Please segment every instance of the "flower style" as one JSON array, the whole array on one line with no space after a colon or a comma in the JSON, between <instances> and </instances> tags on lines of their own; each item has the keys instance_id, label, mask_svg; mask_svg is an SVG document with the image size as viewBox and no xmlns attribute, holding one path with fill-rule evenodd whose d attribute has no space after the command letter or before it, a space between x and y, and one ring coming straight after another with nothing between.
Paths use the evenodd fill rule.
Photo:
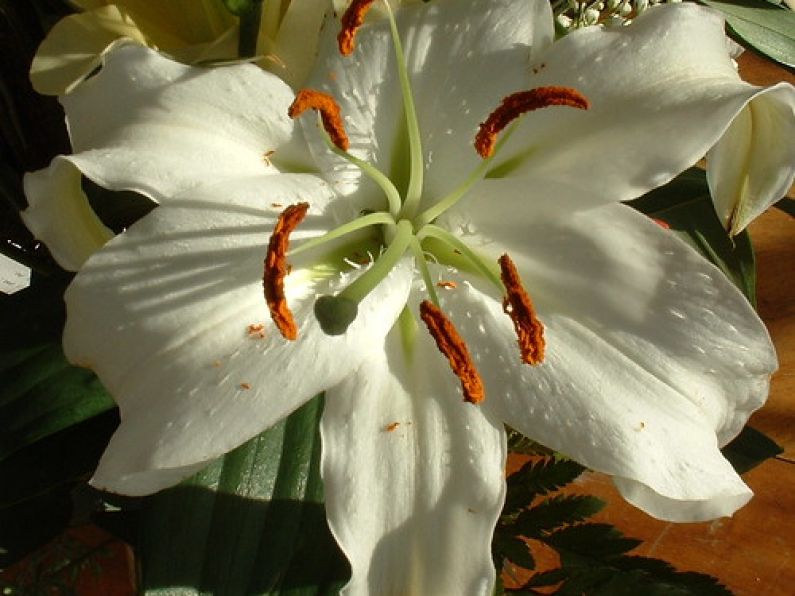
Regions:
<instances>
[{"instance_id":1,"label":"flower style","mask_svg":"<svg viewBox=\"0 0 795 596\"><path fill-rule=\"evenodd\" d=\"M620 202L666 182L703 155L758 90L737 80L726 53L721 19L695 4L650 9L628 29L579 31L554 44L549 3L508 0L481 2L440 1L402 9L397 18L363 26L348 57L336 51L335 31L326 31L309 92L296 95L278 78L247 65L211 70L194 70L132 45L111 52L102 71L64 100L76 153L62 158L102 186L134 189L157 199L161 205L87 259L66 294L65 352L72 362L93 368L119 404L122 420L91 482L101 488L136 496L171 486L281 419L324 389L322 469L330 528L353 566L347 593L489 594L495 581L489 542L504 499L505 424L611 477L626 499L657 517L683 521L730 515L752 495L719 451L764 401L776 360L767 332L745 299L722 274L674 236ZM304 109L320 108L328 135Z\"/></svg>"}]
</instances>

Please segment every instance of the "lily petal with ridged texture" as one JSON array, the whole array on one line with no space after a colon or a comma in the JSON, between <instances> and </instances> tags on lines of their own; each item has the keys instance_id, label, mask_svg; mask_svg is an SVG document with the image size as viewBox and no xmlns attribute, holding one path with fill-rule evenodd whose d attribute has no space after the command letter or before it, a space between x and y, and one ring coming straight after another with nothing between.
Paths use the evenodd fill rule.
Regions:
<instances>
[{"instance_id":1,"label":"lily petal with ridged texture","mask_svg":"<svg viewBox=\"0 0 795 596\"><path fill-rule=\"evenodd\" d=\"M379 347L406 300L411 266L399 266L361 305L357 319L344 336L329 338L320 329L312 313L315 292L327 292L341 283L339 277L303 266L300 259L291 260L293 270L286 282L287 299L300 329L297 341L284 341L270 320L261 285L266 244L279 210L270 203L310 202L309 214L294 235L295 240L315 236L328 228L329 186L311 175L278 175L244 179L198 190L156 209L106 245L85 264L66 293L67 320L63 349L71 362L92 368L119 404L122 421L103 456L92 482L96 487L131 495L149 494L174 483L272 425L318 393L336 384L355 369L370 350Z\"/></svg>"},{"instance_id":2,"label":"lily petal with ridged texture","mask_svg":"<svg viewBox=\"0 0 795 596\"><path fill-rule=\"evenodd\" d=\"M322 469L330 528L352 565L352 578L343 593L388 595L425 594L447 596L492 594L495 574L491 558L491 537L504 500L505 432L500 421L461 399L455 379L429 336L422 332L408 355L397 328L387 337L386 346L379 346L346 381L327 392L321 428L323 445Z\"/></svg>"}]
</instances>

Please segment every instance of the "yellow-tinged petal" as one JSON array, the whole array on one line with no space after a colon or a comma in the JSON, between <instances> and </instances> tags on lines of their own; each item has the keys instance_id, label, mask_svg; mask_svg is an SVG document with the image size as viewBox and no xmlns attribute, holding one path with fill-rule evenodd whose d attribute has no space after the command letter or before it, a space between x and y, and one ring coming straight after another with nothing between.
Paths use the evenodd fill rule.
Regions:
<instances>
[{"instance_id":1,"label":"yellow-tinged petal","mask_svg":"<svg viewBox=\"0 0 795 596\"><path fill-rule=\"evenodd\" d=\"M117 40L124 39L145 43L145 38L129 13L114 6L106 6L87 13L71 15L58 22L40 45L31 67L30 78L34 88L37 92L48 95L59 95L71 91L73 87L100 65L103 56Z\"/></svg>"}]
</instances>

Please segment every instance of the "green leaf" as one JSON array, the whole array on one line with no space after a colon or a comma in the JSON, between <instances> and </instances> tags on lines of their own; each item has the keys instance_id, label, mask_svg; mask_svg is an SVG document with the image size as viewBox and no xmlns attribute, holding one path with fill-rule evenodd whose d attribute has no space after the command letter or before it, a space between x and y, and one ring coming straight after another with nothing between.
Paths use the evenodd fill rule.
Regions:
<instances>
[{"instance_id":1,"label":"green leaf","mask_svg":"<svg viewBox=\"0 0 795 596\"><path fill-rule=\"evenodd\" d=\"M722 449L723 454L730 462L738 473L742 474L752 469L767 459L777 456L783 452L783 448L764 434L750 427L746 426L738 436Z\"/></svg>"},{"instance_id":2,"label":"green leaf","mask_svg":"<svg viewBox=\"0 0 795 596\"><path fill-rule=\"evenodd\" d=\"M785 197L777 202L774 206L783 211L792 217L795 217L795 199Z\"/></svg>"},{"instance_id":3,"label":"green leaf","mask_svg":"<svg viewBox=\"0 0 795 596\"><path fill-rule=\"evenodd\" d=\"M55 433L114 408L114 403L92 372L71 366L63 355L60 338L64 317L62 294L66 279L53 277L49 280L37 282L30 287L13 295L0 295L0 462L17 451Z\"/></svg>"},{"instance_id":4,"label":"green leaf","mask_svg":"<svg viewBox=\"0 0 795 596\"><path fill-rule=\"evenodd\" d=\"M701 0L707 5L720 11L725 15L727 25L739 42L744 42L768 57L790 67L795 67L795 13L764 0Z\"/></svg>"},{"instance_id":5,"label":"green leaf","mask_svg":"<svg viewBox=\"0 0 795 596\"><path fill-rule=\"evenodd\" d=\"M516 565L531 570L535 568L535 561L529 548L526 542L516 537L509 537L499 534L495 534L492 549L493 554L501 560L506 558ZM501 568L498 564L497 569Z\"/></svg>"},{"instance_id":6,"label":"green leaf","mask_svg":"<svg viewBox=\"0 0 795 596\"><path fill-rule=\"evenodd\" d=\"M637 547L642 541L626 537L610 524L598 523L587 523L579 525L568 526L545 536L542 541L559 551L563 567L580 566L591 564L595 561L606 559L625 553Z\"/></svg>"},{"instance_id":7,"label":"green leaf","mask_svg":"<svg viewBox=\"0 0 795 596\"><path fill-rule=\"evenodd\" d=\"M528 462L516 473L508 477L506 501L503 511L503 515L510 515L530 505L535 497L557 489L573 481L584 471L584 467L571 460L551 457Z\"/></svg>"},{"instance_id":8,"label":"green leaf","mask_svg":"<svg viewBox=\"0 0 795 596\"><path fill-rule=\"evenodd\" d=\"M706 180L705 172L697 168L691 168L664 186L654 190L628 204L651 217L662 220L724 272L746 296L755 305L756 270L754 254L749 235L745 230L730 240L715 213Z\"/></svg>"},{"instance_id":9,"label":"green leaf","mask_svg":"<svg viewBox=\"0 0 795 596\"><path fill-rule=\"evenodd\" d=\"M181 485L152 498L144 512L141 548L142 568L142 586L148 594L167 593L171 596L204 593L229 594L288 594L313 595L336 591L348 580L348 565L328 531L323 504L322 484L319 473L320 443L318 427L323 401L317 397L288 418L212 464L206 469Z\"/></svg>"},{"instance_id":10,"label":"green leaf","mask_svg":"<svg viewBox=\"0 0 795 596\"><path fill-rule=\"evenodd\" d=\"M520 513L512 526L511 530L517 534L529 538L541 538L548 532L565 525L582 521L603 509L607 503L596 497L580 495L557 495L546 499L537 505Z\"/></svg>"}]
</instances>

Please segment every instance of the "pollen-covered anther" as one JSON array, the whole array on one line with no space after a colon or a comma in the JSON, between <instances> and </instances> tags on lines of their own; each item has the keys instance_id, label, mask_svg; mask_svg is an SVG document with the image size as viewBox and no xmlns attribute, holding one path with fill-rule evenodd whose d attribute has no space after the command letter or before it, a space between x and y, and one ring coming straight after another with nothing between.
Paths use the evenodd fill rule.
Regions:
<instances>
[{"instance_id":1,"label":"pollen-covered anther","mask_svg":"<svg viewBox=\"0 0 795 596\"><path fill-rule=\"evenodd\" d=\"M347 56L351 54L355 47L355 37L358 30L363 24L365 17L375 0L352 0L341 19L342 28L337 38L339 50L342 55Z\"/></svg>"},{"instance_id":2,"label":"pollen-covered anther","mask_svg":"<svg viewBox=\"0 0 795 596\"><path fill-rule=\"evenodd\" d=\"M298 93L288 110L288 116L293 119L297 118L308 109L319 111L323 127L334 145L343 151L347 151L350 143L344 127L339 106L331 95L312 89L302 89Z\"/></svg>"},{"instance_id":3,"label":"pollen-covered anther","mask_svg":"<svg viewBox=\"0 0 795 596\"><path fill-rule=\"evenodd\" d=\"M438 348L447 358L452 370L460 379L465 401L474 404L480 403L485 397L485 392L482 380L473 362L466 345L453 324L436 305L426 299L420 306L420 316L426 325Z\"/></svg>"},{"instance_id":4,"label":"pollen-covered anther","mask_svg":"<svg viewBox=\"0 0 795 596\"><path fill-rule=\"evenodd\" d=\"M572 88L556 86L548 86L514 93L504 98L501 103L488 117L485 122L481 123L474 144L476 150L482 158L488 158L493 154L497 136L509 123L524 113L546 107L555 106L566 106L587 110L590 104L586 98L576 90Z\"/></svg>"},{"instance_id":5,"label":"pollen-covered anther","mask_svg":"<svg viewBox=\"0 0 795 596\"><path fill-rule=\"evenodd\" d=\"M284 338L294 341L297 337L297 326L287 304L284 289L284 278L290 273L290 267L286 259L289 246L289 236L304 218L309 207L309 203L299 203L287 207L280 215L271 235L264 264L263 284L265 299L269 309L271 317Z\"/></svg>"},{"instance_id":6,"label":"pollen-covered anther","mask_svg":"<svg viewBox=\"0 0 795 596\"><path fill-rule=\"evenodd\" d=\"M506 289L506 295L503 300L503 310L512 320L517 335L522 361L528 364L535 365L543 362L545 346L544 333L544 326L537 317L531 299L522 285L518 272L513 262L508 255L504 254L500 257L499 262L502 282Z\"/></svg>"}]
</instances>

